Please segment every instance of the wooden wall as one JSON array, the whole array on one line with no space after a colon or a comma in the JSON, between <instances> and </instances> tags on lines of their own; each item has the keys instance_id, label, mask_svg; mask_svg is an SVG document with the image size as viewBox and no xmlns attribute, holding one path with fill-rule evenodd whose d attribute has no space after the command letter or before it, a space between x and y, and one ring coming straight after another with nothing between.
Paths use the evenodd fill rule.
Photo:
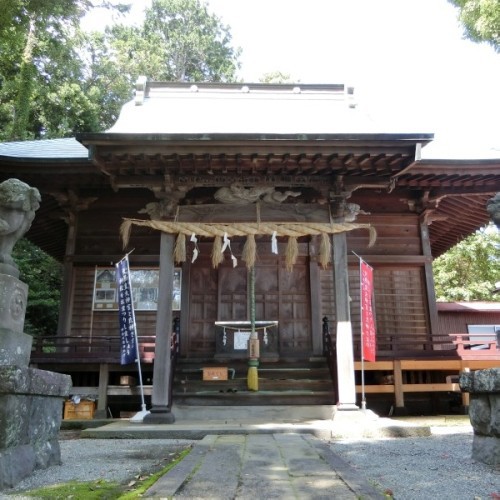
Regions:
<instances>
[{"instance_id":1,"label":"wooden wall","mask_svg":"<svg viewBox=\"0 0 500 500\"><path fill-rule=\"evenodd\" d=\"M440 334L444 335L450 333L468 333L467 325L500 325L500 311L496 312L465 312L456 310L447 312L442 311L438 311L438 325Z\"/></svg>"},{"instance_id":2,"label":"wooden wall","mask_svg":"<svg viewBox=\"0 0 500 500\"><path fill-rule=\"evenodd\" d=\"M73 310L70 336L94 336L119 337L119 323L118 312L115 310L109 311L97 310L93 311L93 293L94 287L95 267L75 267L75 278ZM136 311L135 315L136 317L137 331L139 336L150 336L155 335L156 311Z\"/></svg>"},{"instance_id":3,"label":"wooden wall","mask_svg":"<svg viewBox=\"0 0 500 500\"><path fill-rule=\"evenodd\" d=\"M375 309L378 334L393 337L414 335L422 338L430 334L423 258L418 219L417 215L374 214L361 216L359 222L372 224L378 234L375 245L368 249L369 233L363 229L352 231L347 235L352 323L356 343L359 339L360 331L359 302L359 260L352 252L362 256L374 269ZM209 256L211 245L208 241L199 243L204 252L193 266L188 263L184 266L185 278L184 286L190 284L191 290L190 304L183 303L184 328L190 328L189 341L202 344L183 346L188 349L206 353L213 351L213 322L247 315L247 296L246 268L242 267L242 280L234 280L234 270L227 275L231 278L226 284L224 266L214 272ZM118 316L116 311L92 311L92 301L95 267L88 264L75 266L74 297L70 335L89 335L118 336ZM115 249L121 246L118 231L120 220L117 208L110 200L96 204L91 211L95 217L97 210L105 210L107 214L103 219L108 227L91 232L89 214L80 219L77 254L81 256L92 250L107 230L108 235L103 241L112 241ZM319 315L313 310L312 321L320 322L322 317L328 317L333 327L335 319L334 284L332 268L313 273L320 278L310 283L312 287L319 286ZM146 258L153 266L159 247L158 232L134 227L130 247L143 244L142 255L134 254L137 259ZM266 319L268 315L275 316L272 310L276 297L275 288L257 287L257 319ZM137 311L136 315L138 335L155 335L155 311ZM270 261L266 271L266 265L269 253L267 242L260 242L266 249L258 266L259 273L266 275L270 284L271 272L277 272L276 263ZM301 275L306 291L309 278L306 261L309 245L303 242L300 246L301 261L299 267L305 271ZM233 247L234 254L240 259L242 243L235 241ZM134 212L145 203L141 197L131 204ZM280 255L284 254L285 242L280 244ZM287 297L282 290L281 303ZM186 326L186 317L190 317L190 324ZM287 322L283 312L281 320ZM297 289L298 282L292 284ZM292 313L289 320L294 321Z\"/></svg>"},{"instance_id":4,"label":"wooden wall","mask_svg":"<svg viewBox=\"0 0 500 500\"><path fill-rule=\"evenodd\" d=\"M360 342L360 301L359 278L359 259L352 254L353 251L374 268L374 297L377 334L383 348L390 348L384 339L388 339L392 342L402 341L409 336L424 339L430 335L430 331L423 257L419 260L422 254L418 217L413 215L378 214L369 217L364 215L364 222L370 222L378 232L375 246L368 248L369 234L364 230L356 230L349 233L347 237L349 260L349 277L351 308L351 316L355 346ZM333 271L331 267L320 270L321 305L321 314L329 319L331 332L335 332L335 305Z\"/></svg>"}]
</instances>

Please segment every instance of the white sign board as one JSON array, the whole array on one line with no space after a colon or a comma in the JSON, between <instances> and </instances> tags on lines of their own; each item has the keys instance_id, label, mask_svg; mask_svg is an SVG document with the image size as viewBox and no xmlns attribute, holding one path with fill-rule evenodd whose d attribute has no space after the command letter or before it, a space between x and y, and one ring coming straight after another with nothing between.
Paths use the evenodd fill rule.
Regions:
<instances>
[{"instance_id":1,"label":"white sign board","mask_svg":"<svg viewBox=\"0 0 500 500\"><path fill-rule=\"evenodd\" d=\"M235 331L234 334L234 350L247 350L248 346L248 341L250 337L251 332L249 331Z\"/></svg>"}]
</instances>

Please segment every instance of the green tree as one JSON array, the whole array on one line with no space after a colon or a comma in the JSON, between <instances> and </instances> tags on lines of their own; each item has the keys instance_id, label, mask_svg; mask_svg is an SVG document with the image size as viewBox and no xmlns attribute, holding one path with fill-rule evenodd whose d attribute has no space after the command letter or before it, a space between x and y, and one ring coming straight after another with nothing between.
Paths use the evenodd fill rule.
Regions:
<instances>
[{"instance_id":1,"label":"green tree","mask_svg":"<svg viewBox=\"0 0 500 500\"><path fill-rule=\"evenodd\" d=\"M56 335L59 311L62 268L60 264L26 239L22 238L14 248L13 257L19 268L21 280L29 286L28 299L24 331L34 336Z\"/></svg>"},{"instance_id":2,"label":"green tree","mask_svg":"<svg viewBox=\"0 0 500 500\"><path fill-rule=\"evenodd\" d=\"M132 97L133 85L141 74L153 80L180 81L234 81L240 50L232 48L229 28L223 25L217 17L209 13L205 4L197 0L154 0L141 27L119 25L108 27L104 33L83 33L78 29L81 16L96 6L107 7L109 3L105 0L9 0L5 10L0 12L0 140L17 140L74 136L77 132L105 130L115 122L122 105ZM116 4L121 13L123 6Z\"/></svg>"},{"instance_id":3,"label":"green tree","mask_svg":"<svg viewBox=\"0 0 500 500\"><path fill-rule=\"evenodd\" d=\"M500 4L498 0L449 0L449 2L459 8L459 19L464 27L466 37L477 42L486 42L490 44L494 47L495 51L500 52Z\"/></svg>"},{"instance_id":4,"label":"green tree","mask_svg":"<svg viewBox=\"0 0 500 500\"><path fill-rule=\"evenodd\" d=\"M218 17L209 13L206 4L197 0L153 0L151 8L147 9L144 24L140 27L118 25L108 30L108 41L117 58L118 64L122 71L134 83L140 75L144 75L149 79L159 81L200 81L217 82L234 81L236 72L239 66L238 59L241 51L232 47L229 27L223 25Z\"/></svg>"},{"instance_id":5,"label":"green tree","mask_svg":"<svg viewBox=\"0 0 500 500\"><path fill-rule=\"evenodd\" d=\"M477 300L500 301L500 295L492 293L496 283L500 281L500 233L492 224L468 237L435 260L433 266L437 301L472 301Z\"/></svg>"},{"instance_id":6,"label":"green tree","mask_svg":"<svg viewBox=\"0 0 500 500\"><path fill-rule=\"evenodd\" d=\"M291 77L289 73L283 73L280 71L275 71L273 72L265 73L259 80L260 83L279 84L287 84L296 83Z\"/></svg>"},{"instance_id":7,"label":"green tree","mask_svg":"<svg viewBox=\"0 0 500 500\"><path fill-rule=\"evenodd\" d=\"M80 63L80 52L79 21L92 7L109 7L108 0L40 0L0 0L0 140L19 140L48 137L73 135L85 123L84 129L97 130L99 103L92 100L93 95L87 95ZM124 7L117 4L116 9L122 11Z\"/></svg>"}]
</instances>

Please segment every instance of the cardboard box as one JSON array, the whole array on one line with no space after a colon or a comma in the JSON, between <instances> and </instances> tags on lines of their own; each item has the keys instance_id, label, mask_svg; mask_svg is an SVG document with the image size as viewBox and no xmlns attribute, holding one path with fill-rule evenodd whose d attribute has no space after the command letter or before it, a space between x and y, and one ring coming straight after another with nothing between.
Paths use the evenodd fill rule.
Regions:
<instances>
[{"instance_id":1,"label":"cardboard box","mask_svg":"<svg viewBox=\"0 0 500 500\"><path fill-rule=\"evenodd\" d=\"M94 417L95 407L95 401L80 401L77 405L71 401L65 401L64 406L64 420L82 420L91 419Z\"/></svg>"},{"instance_id":2,"label":"cardboard box","mask_svg":"<svg viewBox=\"0 0 500 500\"><path fill-rule=\"evenodd\" d=\"M203 381L209 381L228 380L228 367L203 367Z\"/></svg>"}]
</instances>

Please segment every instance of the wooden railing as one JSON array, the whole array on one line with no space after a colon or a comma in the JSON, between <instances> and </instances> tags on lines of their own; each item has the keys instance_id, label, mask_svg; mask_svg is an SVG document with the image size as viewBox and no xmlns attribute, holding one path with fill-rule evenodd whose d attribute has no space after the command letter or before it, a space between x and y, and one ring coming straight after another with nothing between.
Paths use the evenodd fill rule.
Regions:
<instances>
[{"instance_id":1,"label":"wooden railing","mask_svg":"<svg viewBox=\"0 0 500 500\"><path fill-rule=\"evenodd\" d=\"M438 358L451 359L496 359L500 361L500 347L494 334L490 336L483 334L450 333L450 334L431 337L427 336L407 334L397 334L399 335L377 333L377 359L434 359ZM355 341L354 350L355 358L360 359L360 343ZM336 340L333 336L332 342Z\"/></svg>"},{"instance_id":2,"label":"wooden railing","mask_svg":"<svg viewBox=\"0 0 500 500\"><path fill-rule=\"evenodd\" d=\"M362 386L357 384L355 392L370 394L393 394L396 409L405 407L405 394L431 392L461 392L458 382L460 371L477 370L500 366L500 348L497 337L493 334L468 334L460 333L437 336L432 338L416 335L397 335L378 333L377 338L377 361L361 363L359 342L354 344L355 358L355 369L358 373L363 369L374 374L372 378L379 381ZM334 388L336 379L336 355L335 351L336 337L329 331L328 318L323 318L323 351L331 371ZM462 393L462 406L467 408L469 401L468 393Z\"/></svg>"},{"instance_id":3,"label":"wooden railing","mask_svg":"<svg viewBox=\"0 0 500 500\"><path fill-rule=\"evenodd\" d=\"M453 359L487 359L500 360L500 347L493 333L488 340L486 334L473 334L455 333L432 338L410 335L377 334L377 360L394 359L434 359L438 358ZM39 363L48 362L52 363L77 362L81 360L86 362L93 361L97 363L119 363L120 357L120 339L117 335L112 337L90 336L46 336L38 338L34 338L31 356L32 363ZM323 320L323 349L331 370L336 366L335 341L335 335L330 332L326 316ZM138 336L141 362L151 363L154 358L155 336ZM354 350L355 358L360 360L360 346L355 341ZM177 338L173 339L178 353L179 333L177 331ZM174 321L174 332L179 328Z\"/></svg>"},{"instance_id":4,"label":"wooden railing","mask_svg":"<svg viewBox=\"0 0 500 500\"><path fill-rule=\"evenodd\" d=\"M68 336L64 337L58 336L43 336L45 337L34 338L31 355L31 363L62 363L83 361L87 362L106 363L120 363L120 338L116 336L111 337L97 336ZM138 342L141 362L150 363L154 360L155 336L138 336Z\"/></svg>"},{"instance_id":5,"label":"wooden railing","mask_svg":"<svg viewBox=\"0 0 500 500\"><path fill-rule=\"evenodd\" d=\"M106 336L68 336L64 337L58 336L44 336L33 339L31 358L31 363L64 363L73 362L120 363L120 339L117 335L112 337ZM150 363L154 362L155 342L155 336L138 336L138 344L141 362ZM180 320L176 317L173 321L173 328L171 340L171 355L172 365L174 368L180 351Z\"/></svg>"},{"instance_id":6,"label":"wooden railing","mask_svg":"<svg viewBox=\"0 0 500 500\"><path fill-rule=\"evenodd\" d=\"M500 345L497 336L494 334L489 335L485 334L474 334L450 334L450 336L453 340L453 343L456 347L456 352L461 359L483 359L500 360Z\"/></svg>"}]
</instances>

